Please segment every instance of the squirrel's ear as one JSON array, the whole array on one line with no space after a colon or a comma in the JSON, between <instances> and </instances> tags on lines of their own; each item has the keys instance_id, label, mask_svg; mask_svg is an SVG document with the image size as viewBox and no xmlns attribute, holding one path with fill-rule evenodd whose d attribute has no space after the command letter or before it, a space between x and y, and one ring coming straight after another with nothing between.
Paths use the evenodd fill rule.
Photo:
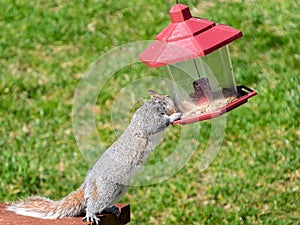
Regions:
<instances>
[{"instance_id":1,"label":"squirrel's ear","mask_svg":"<svg viewBox=\"0 0 300 225\"><path fill-rule=\"evenodd\" d=\"M148 92L151 96L151 98L165 98L170 96L167 95L161 95L156 92L152 90L148 90Z\"/></svg>"},{"instance_id":2,"label":"squirrel's ear","mask_svg":"<svg viewBox=\"0 0 300 225\"><path fill-rule=\"evenodd\" d=\"M149 95L150 93L151 98L156 98L160 96L159 94L152 90L148 90Z\"/></svg>"}]
</instances>

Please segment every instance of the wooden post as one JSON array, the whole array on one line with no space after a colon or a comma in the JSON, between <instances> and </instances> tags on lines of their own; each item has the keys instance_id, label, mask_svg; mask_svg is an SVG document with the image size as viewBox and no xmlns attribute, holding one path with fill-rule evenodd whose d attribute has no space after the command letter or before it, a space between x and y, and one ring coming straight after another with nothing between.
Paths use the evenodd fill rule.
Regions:
<instances>
[{"instance_id":1,"label":"wooden post","mask_svg":"<svg viewBox=\"0 0 300 225\"><path fill-rule=\"evenodd\" d=\"M0 203L0 225L38 225L42 224L49 225L81 225L92 224L91 222L87 223L82 221L83 217L75 217L56 219L41 219L37 218L18 215L13 212L6 210L6 204ZM120 211L120 218L116 217L116 215L112 214L105 214L97 215L100 220L98 225L124 225L130 222L130 204L116 204Z\"/></svg>"}]
</instances>

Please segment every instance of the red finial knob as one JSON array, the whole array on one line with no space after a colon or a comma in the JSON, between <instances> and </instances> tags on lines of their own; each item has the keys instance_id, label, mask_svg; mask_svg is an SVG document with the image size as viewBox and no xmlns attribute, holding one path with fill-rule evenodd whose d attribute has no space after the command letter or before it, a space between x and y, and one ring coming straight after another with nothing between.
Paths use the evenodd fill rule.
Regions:
<instances>
[{"instance_id":1,"label":"red finial knob","mask_svg":"<svg viewBox=\"0 0 300 225\"><path fill-rule=\"evenodd\" d=\"M191 14L188 6L181 4L177 4L173 6L173 8L168 12L170 13L171 21L174 23L182 22L182 21L190 19L192 16Z\"/></svg>"}]
</instances>

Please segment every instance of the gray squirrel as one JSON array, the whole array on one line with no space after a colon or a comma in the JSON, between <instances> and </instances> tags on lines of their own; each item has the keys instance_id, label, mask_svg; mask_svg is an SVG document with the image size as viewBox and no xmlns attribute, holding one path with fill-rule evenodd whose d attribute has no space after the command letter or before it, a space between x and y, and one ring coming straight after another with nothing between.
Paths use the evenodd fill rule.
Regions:
<instances>
[{"instance_id":1,"label":"gray squirrel","mask_svg":"<svg viewBox=\"0 0 300 225\"><path fill-rule=\"evenodd\" d=\"M105 151L94 165L88 172L84 181L78 189L60 200L54 201L44 197L34 196L18 202L9 204L7 209L18 214L47 219L51 219L67 217L78 216L85 213L84 221L98 223L99 219L96 215L106 209L115 213L118 215L118 211L113 206L126 192L132 178L142 167L146 161L150 153L156 146L155 136L166 129L172 122L181 118L181 113L177 109L172 99L165 95L160 95L153 91L149 91L151 98L142 105L133 115L130 123L121 136Z\"/></svg>"}]
</instances>

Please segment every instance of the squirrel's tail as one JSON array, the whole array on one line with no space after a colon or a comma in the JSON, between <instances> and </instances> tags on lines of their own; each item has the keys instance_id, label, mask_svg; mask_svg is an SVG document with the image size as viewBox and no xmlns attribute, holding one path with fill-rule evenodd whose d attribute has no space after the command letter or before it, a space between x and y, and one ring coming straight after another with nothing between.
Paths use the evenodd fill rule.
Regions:
<instances>
[{"instance_id":1,"label":"squirrel's tail","mask_svg":"<svg viewBox=\"0 0 300 225\"><path fill-rule=\"evenodd\" d=\"M14 203L8 204L7 210L12 211L18 214L28 216L46 219L53 219L57 218L77 216L83 213L86 205L84 196L84 192L83 188L79 188L79 189L71 193L63 199L56 201L51 200L43 197L36 197L34 196L24 200Z\"/></svg>"}]
</instances>

